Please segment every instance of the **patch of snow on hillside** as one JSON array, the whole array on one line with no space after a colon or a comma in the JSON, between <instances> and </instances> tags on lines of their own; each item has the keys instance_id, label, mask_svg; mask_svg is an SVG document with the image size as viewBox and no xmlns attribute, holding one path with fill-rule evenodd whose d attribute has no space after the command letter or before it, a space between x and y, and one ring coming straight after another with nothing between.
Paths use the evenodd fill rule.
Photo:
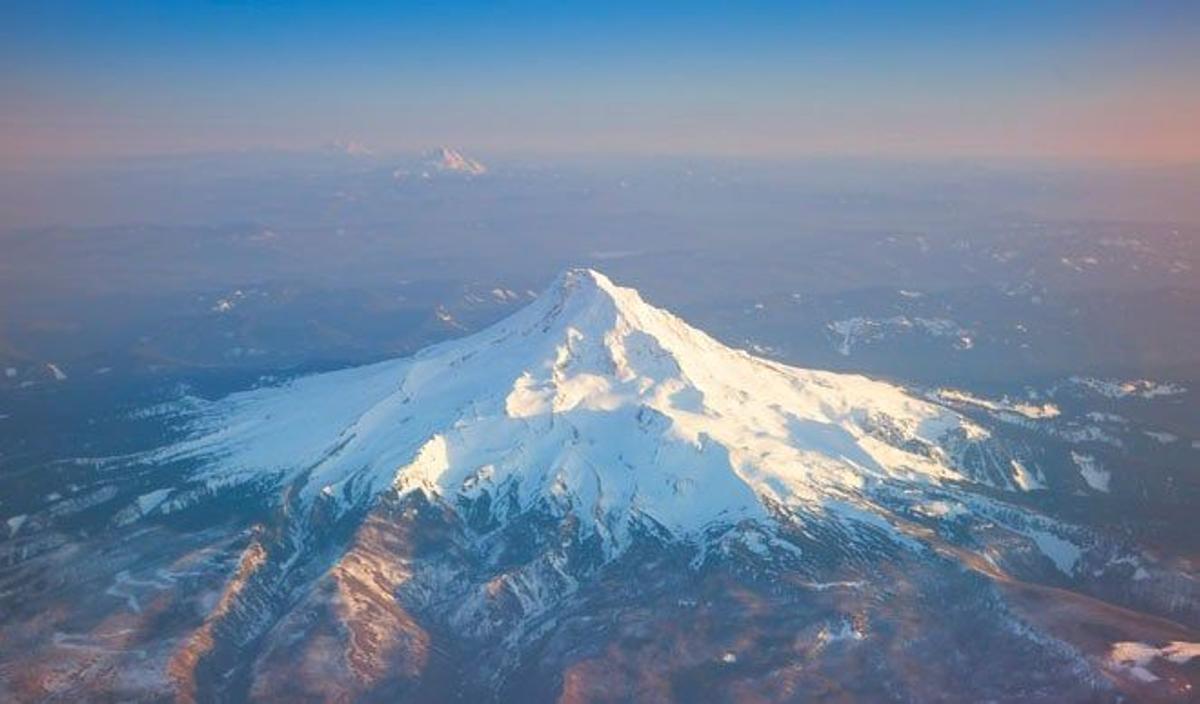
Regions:
<instances>
[{"instance_id":1,"label":"patch of snow on hillside","mask_svg":"<svg viewBox=\"0 0 1200 704\"><path fill-rule=\"evenodd\" d=\"M1016 484L1020 489L1026 492L1045 489L1044 481L1039 472L1028 470L1023 463L1015 459L1010 461L1013 472L1013 477Z\"/></svg>"},{"instance_id":2,"label":"patch of snow on hillside","mask_svg":"<svg viewBox=\"0 0 1200 704\"><path fill-rule=\"evenodd\" d=\"M1200 643L1181 641L1173 641L1162 647L1156 647L1149 644L1135 641L1120 641L1112 644L1108 659L1112 666L1126 671L1135 678L1144 682L1159 681L1159 677L1149 670L1148 666L1156 659L1161 658L1176 664L1185 664L1200 656Z\"/></svg>"},{"instance_id":3,"label":"patch of snow on hillside","mask_svg":"<svg viewBox=\"0 0 1200 704\"><path fill-rule=\"evenodd\" d=\"M218 299L211 308L212 312L222 313L226 313L231 311L241 302L245 295L242 290L236 290L228 296Z\"/></svg>"},{"instance_id":4,"label":"patch of snow on hillside","mask_svg":"<svg viewBox=\"0 0 1200 704\"><path fill-rule=\"evenodd\" d=\"M1163 431L1143 431L1144 434L1157 442L1161 444L1170 444L1175 442L1179 439L1177 436L1171 433Z\"/></svg>"},{"instance_id":5,"label":"patch of snow on hillside","mask_svg":"<svg viewBox=\"0 0 1200 704\"><path fill-rule=\"evenodd\" d=\"M974 343L971 332L962 327L954 321L942 318L911 317L901 315L882 319L863 317L855 317L829 322L826 327L835 337L835 347L840 354L847 356L851 355L855 347L865 344L877 342L891 335L919 332L934 338L953 338L952 346L959 350L968 350L974 347Z\"/></svg>"},{"instance_id":6,"label":"patch of snow on hillside","mask_svg":"<svg viewBox=\"0 0 1200 704\"><path fill-rule=\"evenodd\" d=\"M9 530L9 537L15 536L27 519L27 515L19 515L13 516L7 519L6 523Z\"/></svg>"},{"instance_id":7,"label":"patch of snow on hillside","mask_svg":"<svg viewBox=\"0 0 1200 704\"><path fill-rule=\"evenodd\" d=\"M1097 459L1091 455L1072 451L1071 456L1085 482L1094 490L1108 493L1111 474L1102 468Z\"/></svg>"},{"instance_id":8,"label":"patch of snow on hillside","mask_svg":"<svg viewBox=\"0 0 1200 704\"><path fill-rule=\"evenodd\" d=\"M967 509L962 504L939 500L935 500L913 505L914 512L927 517L940 519L951 518L967 514Z\"/></svg>"},{"instance_id":9,"label":"patch of snow on hillside","mask_svg":"<svg viewBox=\"0 0 1200 704\"><path fill-rule=\"evenodd\" d=\"M1055 418L1062 414L1058 406L1052 403L1034 404L1021 401L1012 401L1005 397L997 401L982 398L961 390L953 389L937 389L936 395L939 400L954 403L959 403L979 407L990 411L1014 413L1029 419L1037 420Z\"/></svg>"},{"instance_id":10,"label":"patch of snow on hillside","mask_svg":"<svg viewBox=\"0 0 1200 704\"><path fill-rule=\"evenodd\" d=\"M139 511L144 515L148 514L164 502L171 492L171 489L160 489L139 496L136 501Z\"/></svg>"},{"instance_id":11,"label":"patch of snow on hillside","mask_svg":"<svg viewBox=\"0 0 1200 704\"><path fill-rule=\"evenodd\" d=\"M1027 528L1023 532L1034 541L1041 552L1052 561L1056 568L1064 574L1070 576L1074 575L1077 566L1082 554L1081 549L1076 545L1047 531L1033 528Z\"/></svg>"},{"instance_id":12,"label":"patch of snow on hillside","mask_svg":"<svg viewBox=\"0 0 1200 704\"><path fill-rule=\"evenodd\" d=\"M1074 376L1069 379L1071 383L1105 397L1117 399L1135 397L1146 399L1183 394L1187 391L1186 387L1172 383L1164 383L1143 379L1129 380L1099 379L1091 377L1084 377Z\"/></svg>"}]
</instances>

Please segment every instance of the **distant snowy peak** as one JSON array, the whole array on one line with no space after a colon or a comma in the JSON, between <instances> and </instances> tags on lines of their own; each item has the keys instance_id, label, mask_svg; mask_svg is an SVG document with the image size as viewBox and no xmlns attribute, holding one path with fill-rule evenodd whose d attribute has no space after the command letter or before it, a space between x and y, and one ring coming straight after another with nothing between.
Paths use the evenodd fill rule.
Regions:
<instances>
[{"instance_id":1,"label":"distant snowy peak","mask_svg":"<svg viewBox=\"0 0 1200 704\"><path fill-rule=\"evenodd\" d=\"M205 410L194 439L166 451L170 456L204 459L203 479L211 486L231 486L275 476L283 486L300 482L298 498L355 507L390 489L440 497L452 506L484 506L496 523L533 509L569 514L594 531L610 551L620 551L638 525L653 525L679 537L696 536L712 526L788 513L883 513L870 496L879 486L933 486L972 480L1010 489L1026 488L1012 470L1019 465L983 429L950 409L865 377L793 368L732 349L592 270L571 268L528 306L480 333L428 348L414 357L296 379L287 385L238 393Z\"/></svg>"},{"instance_id":2,"label":"distant snowy peak","mask_svg":"<svg viewBox=\"0 0 1200 704\"><path fill-rule=\"evenodd\" d=\"M478 176L486 174L488 170L481 162L466 156L454 149L443 146L427 154L425 162L428 167L439 172L455 173L473 176Z\"/></svg>"},{"instance_id":3,"label":"distant snowy peak","mask_svg":"<svg viewBox=\"0 0 1200 704\"><path fill-rule=\"evenodd\" d=\"M328 143L324 147L324 151L333 154L337 154L354 157L366 157L373 156L375 152L361 142L353 140L342 140L338 139Z\"/></svg>"},{"instance_id":4,"label":"distant snowy peak","mask_svg":"<svg viewBox=\"0 0 1200 704\"><path fill-rule=\"evenodd\" d=\"M438 176L471 178L483 176L488 173L488 168L480 162L467 156L456 150L448 147L442 147L422 154L418 161L406 163L393 171L393 179L403 182L413 179L430 179Z\"/></svg>"}]
</instances>

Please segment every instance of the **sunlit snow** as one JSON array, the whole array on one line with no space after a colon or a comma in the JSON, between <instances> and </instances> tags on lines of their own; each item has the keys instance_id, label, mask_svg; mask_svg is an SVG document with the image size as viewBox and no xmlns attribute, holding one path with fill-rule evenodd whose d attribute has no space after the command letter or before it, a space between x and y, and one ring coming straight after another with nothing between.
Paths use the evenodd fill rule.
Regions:
<instances>
[{"instance_id":1,"label":"sunlit snow","mask_svg":"<svg viewBox=\"0 0 1200 704\"><path fill-rule=\"evenodd\" d=\"M299 499L354 506L386 490L421 491L448 498L514 493L520 511L542 502L591 524L611 548L621 546L631 525L647 519L678 536L694 535L711 525L767 516L774 505L873 517L860 497L870 484L897 481L929 483L973 479L958 462L959 449L990 441L986 433L952 410L909 394L899 387L859 376L793 368L731 349L592 270L565 271L535 302L485 331L427 349L415 357L299 378L283 385L242 392L202 408L191 439L158 452L150 460L201 460L200 475L212 488L265 479L297 483ZM1014 461L1015 483L1028 490L1041 485L1037 476Z\"/></svg>"}]
</instances>

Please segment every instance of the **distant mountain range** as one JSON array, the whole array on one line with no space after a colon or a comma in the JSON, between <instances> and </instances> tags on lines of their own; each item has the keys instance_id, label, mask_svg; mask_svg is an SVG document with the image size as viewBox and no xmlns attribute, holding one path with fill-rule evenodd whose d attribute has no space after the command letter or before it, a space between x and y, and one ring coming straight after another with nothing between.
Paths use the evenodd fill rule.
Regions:
<instances>
[{"instance_id":1,"label":"distant mountain range","mask_svg":"<svg viewBox=\"0 0 1200 704\"><path fill-rule=\"evenodd\" d=\"M398 179L417 177L422 178L430 178L436 175L452 175L472 177L482 176L488 173L488 168L481 162L465 155L459 150L446 146L441 146L424 152L415 159L407 159L393 170L393 176ZM353 140L335 140L322 147L321 151L327 154L354 158L379 160L387 158L361 142Z\"/></svg>"}]
</instances>

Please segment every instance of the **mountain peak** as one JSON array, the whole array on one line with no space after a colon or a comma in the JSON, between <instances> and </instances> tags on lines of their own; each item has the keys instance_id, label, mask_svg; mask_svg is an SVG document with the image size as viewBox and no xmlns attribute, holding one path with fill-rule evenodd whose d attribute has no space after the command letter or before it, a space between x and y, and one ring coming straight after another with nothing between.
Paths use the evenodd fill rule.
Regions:
<instances>
[{"instance_id":1,"label":"mountain peak","mask_svg":"<svg viewBox=\"0 0 1200 704\"><path fill-rule=\"evenodd\" d=\"M588 286L593 286L611 289L617 287L606 275L594 269L587 267L569 267L558 274L555 279L552 288L571 289Z\"/></svg>"},{"instance_id":2,"label":"mountain peak","mask_svg":"<svg viewBox=\"0 0 1200 704\"><path fill-rule=\"evenodd\" d=\"M564 335L577 339L572 349L578 350L593 345L611 348L622 345L633 334L652 338L662 354L671 356L688 355L719 349L725 352L729 350L668 312L647 303L636 289L619 286L601 272L587 267L573 267L562 271L539 298L526 309L527 313L519 312L510 320L541 328L542 334ZM610 348L604 354L614 353Z\"/></svg>"},{"instance_id":3,"label":"mountain peak","mask_svg":"<svg viewBox=\"0 0 1200 704\"><path fill-rule=\"evenodd\" d=\"M547 290L548 295L560 302L577 299L581 300L604 301L619 305L622 299L636 298L638 303L644 304L636 290L618 286L602 273L594 269L583 267L571 267L560 272Z\"/></svg>"},{"instance_id":4,"label":"mountain peak","mask_svg":"<svg viewBox=\"0 0 1200 704\"><path fill-rule=\"evenodd\" d=\"M437 171L459 173L472 176L478 176L487 173L487 168L480 162L464 155L460 152L447 146L442 146L432 151L427 158L427 163Z\"/></svg>"}]
</instances>

